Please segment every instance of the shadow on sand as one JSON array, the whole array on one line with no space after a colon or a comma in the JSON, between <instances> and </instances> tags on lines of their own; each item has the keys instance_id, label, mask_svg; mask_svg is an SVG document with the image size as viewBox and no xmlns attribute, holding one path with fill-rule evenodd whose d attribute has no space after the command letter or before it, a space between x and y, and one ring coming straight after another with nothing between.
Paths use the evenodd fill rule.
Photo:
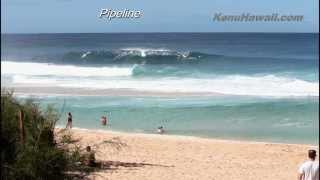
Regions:
<instances>
[{"instance_id":1,"label":"shadow on sand","mask_svg":"<svg viewBox=\"0 0 320 180\"><path fill-rule=\"evenodd\" d=\"M163 165L159 164L143 163L128 162L114 161L103 161L105 162L101 162L97 163L98 167L100 166L103 170L104 168L109 169L116 169L120 167L128 167L126 168L135 167L152 166L163 167L175 167L173 166Z\"/></svg>"},{"instance_id":2,"label":"shadow on sand","mask_svg":"<svg viewBox=\"0 0 320 180\"><path fill-rule=\"evenodd\" d=\"M117 170L122 167L127 168L130 170L133 170L140 167L149 166L163 167L166 168L175 167L172 165L163 165L159 164L143 163L130 162L112 161L97 161L94 167L89 167L85 169L84 169L80 172L73 172L68 174L70 174L72 178L70 179L91 179L89 176L89 175L94 174L94 177L95 176L99 176L103 178L104 177L98 174L95 174L93 173L98 172L104 171L111 172Z\"/></svg>"}]
</instances>

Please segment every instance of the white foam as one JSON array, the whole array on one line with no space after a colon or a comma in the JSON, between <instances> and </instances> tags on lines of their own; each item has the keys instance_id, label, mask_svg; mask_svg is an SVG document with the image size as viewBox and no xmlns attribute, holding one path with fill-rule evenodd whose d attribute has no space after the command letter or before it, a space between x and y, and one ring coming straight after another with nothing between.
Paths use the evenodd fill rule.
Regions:
<instances>
[{"instance_id":1,"label":"white foam","mask_svg":"<svg viewBox=\"0 0 320 180\"><path fill-rule=\"evenodd\" d=\"M178 92L197 93L207 93L205 92L238 95L269 96L318 96L319 90L318 83L314 82L309 82L301 80L284 78L272 76L254 77L242 76L238 76L230 76L213 79L197 79L187 78L155 79L124 79L120 80L111 79L104 81L85 81L81 84L75 83L61 84L62 86L69 87L73 87L105 89L113 88L126 89L131 89L140 91L167 92L173 92L180 93Z\"/></svg>"},{"instance_id":2,"label":"white foam","mask_svg":"<svg viewBox=\"0 0 320 180\"><path fill-rule=\"evenodd\" d=\"M319 82L311 82L293 78L273 75L254 76L234 75L223 76L212 78L158 78L141 77L137 78L131 76L134 66L129 68L119 67L80 67L65 65L55 65L32 63L2 62L2 73L7 74L13 74L13 83L35 84L41 86L50 86L95 89L129 89L139 91L180 93L217 93L235 95L267 96L274 97L307 96L318 96L319 92ZM53 75L49 77L43 77L38 75Z\"/></svg>"},{"instance_id":3,"label":"white foam","mask_svg":"<svg viewBox=\"0 0 320 180\"><path fill-rule=\"evenodd\" d=\"M86 77L95 76L104 77L127 76L131 76L133 67L95 67L83 67L67 65L57 65L41 63L19 62L2 61L1 64L1 70L3 74L12 75L22 75L45 76L71 76Z\"/></svg>"},{"instance_id":4,"label":"white foam","mask_svg":"<svg viewBox=\"0 0 320 180\"><path fill-rule=\"evenodd\" d=\"M148 55L168 55L177 54L177 52L166 49L159 49L143 48L125 48L120 50L123 51L124 55L133 54L137 54L141 56L142 57L146 57Z\"/></svg>"},{"instance_id":5,"label":"white foam","mask_svg":"<svg viewBox=\"0 0 320 180\"><path fill-rule=\"evenodd\" d=\"M219 79L193 79L189 78L179 79L149 79L145 78L135 79L131 78L121 79L107 79L103 80L91 79L82 79L80 84L78 80L70 78L71 79L58 80L33 78L27 78L15 79L16 83L23 83L40 84L49 84L54 86L78 88L97 89L130 89L140 91L163 92L173 92L177 93L181 92L194 93L207 93L205 92L239 95L268 96L278 96L282 97L293 96L318 96L319 88L318 83L302 81L303 80L293 80L276 77L245 77L232 76Z\"/></svg>"},{"instance_id":6,"label":"white foam","mask_svg":"<svg viewBox=\"0 0 320 180\"><path fill-rule=\"evenodd\" d=\"M89 51L85 53L80 57L83 58L88 57L86 56L92 53Z\"/></svg>"}]
</instances>

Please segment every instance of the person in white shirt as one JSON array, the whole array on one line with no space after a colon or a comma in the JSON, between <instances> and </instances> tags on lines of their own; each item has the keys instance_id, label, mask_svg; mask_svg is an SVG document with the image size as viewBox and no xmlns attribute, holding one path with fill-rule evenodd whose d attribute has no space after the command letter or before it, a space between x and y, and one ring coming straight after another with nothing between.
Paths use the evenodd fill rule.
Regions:
<instances>
[{"instance_id":1,"label":"person in white shirt","mask_svg":"<svg viewBox=\"0 0 320 180\"><path fill-rule=\"evenodd\" d=\"M164 133L164 129L163 126L159 126L161 127L158 127L157 131L159 134L163 134Z\"/></svg>"},{"instance_id":2,"label":"person in white shirt","mask_svg":"<svg viewBox=\"0 0 320 180\"><path fill-rule=\"evenodd\" d=\"M303 163L300 167L298 171L298 180L319 180L319 161L317 161L315 160L317 155L315 150L309 150L308 153L309 160Z\"/></svg>"}]
</instances>

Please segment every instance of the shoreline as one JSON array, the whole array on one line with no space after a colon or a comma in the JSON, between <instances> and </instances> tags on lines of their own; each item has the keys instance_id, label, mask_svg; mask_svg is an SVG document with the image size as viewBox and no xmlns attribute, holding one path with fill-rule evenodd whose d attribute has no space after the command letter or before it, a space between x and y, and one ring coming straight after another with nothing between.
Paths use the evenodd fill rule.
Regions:
<instances>
[{"instance_id":1,"label":"shoreline","mask_svg":"<svg viewBox=\"0 0 320 180\"><path fill-rule=\"evenodd\" d=\"M168 132L170 134L161 135L164 136L174 137L193 138L198 138L212 140L232 141L243 142L265 143L282 144L286 144L305 145L314 146L316 141L312 139L312 140L297 139L284 139L280 137L277 139L278 138L266 137L252 137L252 138L247 136L245 137L240 137L227 135L225 136L215 136L208 134L200 134L202 133L194 134L186 133L185 135L182 131L182 133L176 133L176 134ZM89 131L106 131L110 133L126 133L138 135L139 134L148 135L152 136L153 135L158 135L156 134L155 134L150 131L144 132L146 131L127 131L119 129L115 130L110 130L108 127L107 129L103 128L99 128L95 127L97 128L88 128L90 129L82 128ZM16 93L16 89L15 88L14 94L21 97L21 98L25 98L29 96L33 97L31 93ZM37 96L42 97L56 97L51 94L41 94L34 92L36 96L33 98L36 98ZM89 96L85 95L80 96L76 94L72 95L64 94L66 95L62 95L62 97L86 97L84 96L90 97L90 94ZM148 97L148 95L144 94L139 94L142 96L133 96L136 97ZM31 90L35 90L36 91L39 87L35 88L29 87ZM164 95L165 96L155 96L160 98L165 97L169 97ZM301 97L296 97L296 99L303 98ZM119 97L128 97L124 95ZM218 96L223 98L227 96L225 96ZM92 95L95 96L99 96L96 94ZM50 87L53 89L56 87ZM233 96L235 97L239 97L237 96ZM63 125L59 127L63 127ZM79 129L83 129L81 128L79 127ZM234 98L230 97L228 98ZM132 96L127 96L130 97Z\"/></svg>"},{"instance_id":2,"label":"shoreline","mask_svg":"<svg viewBox=\"0 0 320 180\"><path fill-rule=\"evenodd\" d=\"M87 178L96 180L103 179L119 180L132 179L138 179L142 180L153 179L181 179L185 180L198 179L218 179L227 180L231 179L248 180L256 180L269 179L273 180L286 179L295 179L299 165L307 159L307 150L317 147L300 144L291 144L258 142L210 139L194 137L177 136L153 134L131 133L112 131L80 129L74 128L69 131L74 139L76 144L82 148L87 146L91 146L98 162L107 162L112 165L106 169L101 169L90 174ZM113 143L120 144L120 146L112 145ZM56 128L56 133L62 129Z\"/></svg>"},{"instance_id":3,"label":"shoreline","mask_svg":"<svg viewBox=\"0 0 320 180\"><path fill-rule=\"evenodd\" d=\"M193 140L213 141L227 143L233 143L260 144L265 144L280 145L305 146L309 146L314 148L318 148L316 145L308 143L293 143L279 142L265 141L261 141L245 139L235 139L229 138L231 139L217 138L204 137L198 136L188 135L168 134L164 134L150 133L130 132L113 130L93 129L89 129L77 127L73 127L72 130L93 133L112 134L117 135L134 136L150 138L169 139ZM62 126L58 126L54 129L61 130L66 129Z\"/></svg>"}]
</instances>

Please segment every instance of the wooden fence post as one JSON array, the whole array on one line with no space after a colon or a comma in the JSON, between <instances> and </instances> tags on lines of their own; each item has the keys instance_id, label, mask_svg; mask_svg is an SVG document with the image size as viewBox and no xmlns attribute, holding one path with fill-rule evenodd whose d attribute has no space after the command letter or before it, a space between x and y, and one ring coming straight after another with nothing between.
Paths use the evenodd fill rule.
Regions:
<instances>
[{"instance_id":1,"label":"wooden fence post","mask_svg":"<svg viewBox=\"0 0 320 180\"><path fill-rule=\"evenodd\" d=\"M20 134L20 139L22 144L24 144L25 140L24 124L23 119L23 112L20 108L19 113L19 120Z\"/></svg>"}]
</instances>

